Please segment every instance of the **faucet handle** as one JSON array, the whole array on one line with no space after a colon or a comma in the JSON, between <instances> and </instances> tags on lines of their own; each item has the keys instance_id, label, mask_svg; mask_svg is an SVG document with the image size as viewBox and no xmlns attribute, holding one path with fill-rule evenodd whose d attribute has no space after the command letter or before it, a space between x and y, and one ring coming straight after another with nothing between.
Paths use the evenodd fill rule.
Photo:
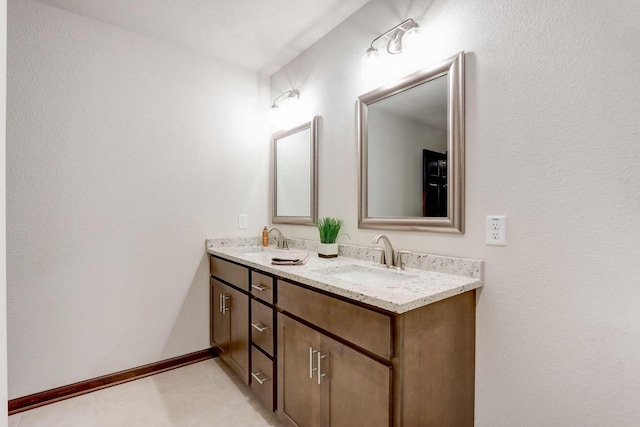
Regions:
<instances>
[{"instance_id":1,"label":"faucet handle","mask_svg":"<svg viewBox=\"0 0 640 427\"><path fill-rule=\"evenodd\" d=\"M404 268L402 260L402 255L405 254L409 254L412 252L404 250L401 250L396 252L396 268L399 270L404 270Z\"/></svg>"},{"instance_id":2,"label":"faucet handle","mask_svg":"<svg viewBox=\"0 0 640 427\"><path fill-rule=\"evenodd\" d=\"M287 238L283 236L283 249L288 250L289 248L288 244L288 240Z\"/></svg>"}]
</instances>

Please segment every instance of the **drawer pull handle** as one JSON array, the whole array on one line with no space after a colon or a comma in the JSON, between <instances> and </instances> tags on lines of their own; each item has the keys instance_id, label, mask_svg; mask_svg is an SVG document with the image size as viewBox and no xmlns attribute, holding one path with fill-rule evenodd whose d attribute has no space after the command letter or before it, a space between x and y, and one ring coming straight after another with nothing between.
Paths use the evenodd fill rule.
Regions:
<instances>
[{"instance_id":1,"label":"drawer pull handle","mask_svg":"<svg viewBox=\"0 0 640 427\"><path fill-rule=\"evenodd\" d=\"M229 312L229 308L227 305L227 301L229 301L230 297L231 296L227 295L221 293L220 295L219 293L219 312L225 314L228 310Z\"/></svg>"},{"instance_id":2,"label":"drawer pull handle","mask_svg":"<svg viewBox=\"0 0 640 427\"><path fill-rule=\"evenodd\" d=\"M270 380L269 379L269 378L261 371L257 373L252 372L251 375L257 382L261 385Z\"/></svg>"},{"instance_id":3,"label":"drawer pull handle","mask_svg":"<svg viewBox=\"0 0 640 427\"><path fill-rule=\"evenodd\" d=\"M260 332L263 332L269 329L269 326L261 322L257 322L259 323L251 323L251 325L252 327Z\"/></svg>"},{"instance_id":4,"label":"drawer pull handle","mask_svg":"<svg viewBox=\"0 0 640 427\"><path fill-rule=\"evenodd\" d=\"M257 284L252 284L251 286L252 288L262 292L268 289L270 289L266 286L265 286Z\"/></svg>"},{"instance_id":5,"label":"drawer pull handle","mask_svg":"<svg viewBox=\"0 0 640 427\"><path fill-rule=\"evenodd\" d=\"M313 356L315 353L319 353L319 351L317 350L313 350L313 347L310 347L309 350L309 378L312 379L313 377L313 372L317 370L317 368L313 368Z\"/></svg>"},{"instance_id":6,"label":"drawer pull handle","mask_svg":"<svg viewBox=\"0 0 640 427\"><path fill-rule=\"evenodd\" d=\"M221 307L221 311L224 315L228 310L229 312L230 308L227 304L227 303L230 299L230 296L228 295L221 294L221 300L222 302Z\"/></svg>"}]
</instances>

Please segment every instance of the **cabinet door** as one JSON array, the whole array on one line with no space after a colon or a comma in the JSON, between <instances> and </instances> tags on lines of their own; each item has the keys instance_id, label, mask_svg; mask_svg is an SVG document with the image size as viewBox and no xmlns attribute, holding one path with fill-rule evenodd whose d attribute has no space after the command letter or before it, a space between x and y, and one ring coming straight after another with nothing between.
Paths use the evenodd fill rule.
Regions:
<instances>
[{"instance_id":1,"label":"cabinet door","mask_svg":"<svg viewBox=\"0 0 640 427\"><path fill-rule=\"evenodd\" d=\"M391 419L390 413L391 405L391 367L376 361L326 336L322 336L319 370L321 385L321 425L336 427L345 426L389 427Z\"/></svg>"},{"instance_id":2,"label":"cabinet door","mask_svg":"<svg viewBox=\"0 0 640 427\"><path fill-rule=\"evenodd\" d=\"M246 384L249 384L250 373L249 366L250 341L249 336L249 296L231 287L225 286L225 292L229 297L226 304L226 314L229 318L229 333L228 358L227 362Z\"/></svg>"},{"instance_id":3,"label":"cabinet door","mask_svg":"<svg viewBox=\"0 0 640 427\"><path fill-rule=\"evenodd\" d=\"M249 296L214 279L211 279L211 321L212 341L220 356L240 377L245 383L249 384L249 353L250 349L249 342Z\"/></svg>"},{"instance_id":4,"label":"cabinet door","mask_svg":"<svg viewBox=\"0 0 640 427\"><path fill-rule=\"evenodd\" d=\"M211 322L210 328L211 334L211 345L215 347L220 356L225 359L229 351L229 316L225 314L223 308L226 304L221 299L227 297L224 292L227 287L215 279L210 279L210 292L211 300L210 304L211 314L210 318Z\"/></svg>"},{"instance_id":5,"label":"cabinet door","mask_svg":"<svg viewBox=\"0 0 640 427\"><path fill-rule=\"evenodd\" d=\"M284 421L286 425L304 427L320 426L320 387L317 382L316 372L317 366L317 360L315 351L319 350L320 340L320 334L281 314L278 314L278 416Z\"/></svg>"}]
</instances>

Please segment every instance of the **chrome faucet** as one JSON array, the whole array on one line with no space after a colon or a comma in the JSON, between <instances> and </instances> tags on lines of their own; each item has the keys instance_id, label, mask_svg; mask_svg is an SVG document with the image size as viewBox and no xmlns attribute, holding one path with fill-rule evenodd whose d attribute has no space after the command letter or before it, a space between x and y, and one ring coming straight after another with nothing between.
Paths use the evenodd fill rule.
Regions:
<instances>
[{"instance_id":1,"label":"chrome faucet","mask_svg":"<svg viewBox=\"0 0 640 427\"><path fill-rule=\"evenodd\" d=\"M404 269L402 261L402 255L411 252L405 251L394 251L394 250L388 238L384 235L381 234L374 237L372 243L376 244L382 239L384 246L384 250L381 255L380 264L384 264L389 268L396 268L400 270Z\"/></svg>"},{"instance_id":2,"label":"chrome faucet","mask_svg":"<svg viewBox=\"0 0 640 427\"><path fill-rule=\"evenodd\" d=\"M273 231L277 232L276 239L277 248L280 249L289 249L288 246L287 240L279 229L275 227L272 227L268 229L269 235Z\"/></svg>"}]
</instances>

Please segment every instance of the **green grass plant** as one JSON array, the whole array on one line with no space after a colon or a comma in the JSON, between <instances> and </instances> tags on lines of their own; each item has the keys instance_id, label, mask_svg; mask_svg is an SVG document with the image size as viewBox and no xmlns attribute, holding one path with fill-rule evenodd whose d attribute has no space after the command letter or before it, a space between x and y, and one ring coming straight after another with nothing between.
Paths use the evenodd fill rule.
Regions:
<instances>
[{"instance_id":1,"label":"green grass plant","mask_svg":"<svg viewBox=\"0 0 640 427\"><path fill-rule=\"evenodd\" d=\"M343 224L342 220L336 218L327 217L321 218L318 222L317 227L319 231L321 243L328 243L330 244L335 243L339 235L340 230Z\"/></svg>"}]
</instances>

